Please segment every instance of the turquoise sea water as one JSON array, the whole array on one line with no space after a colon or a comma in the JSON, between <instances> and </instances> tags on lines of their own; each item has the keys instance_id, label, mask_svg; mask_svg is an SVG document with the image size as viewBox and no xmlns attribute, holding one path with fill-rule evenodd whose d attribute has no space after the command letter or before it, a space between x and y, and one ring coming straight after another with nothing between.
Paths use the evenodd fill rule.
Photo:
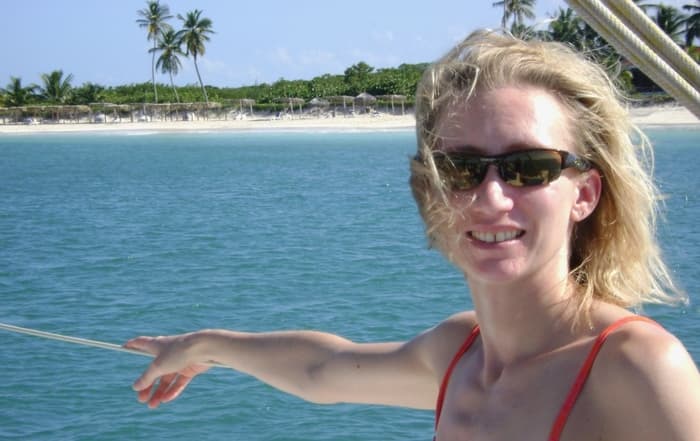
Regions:
<instances>
[{"instance_id":1,"label":"turquoise sea water","mask_svg":"<svg viewBox=\"0 0 700 441\"><path fill-rule=\"evenodd\" d=\"M0 136L0 322L117 343L140 334L172 334L210 326L252 331L310 327L335 332L359 341L407 339L456 311L471 307L462 279L435 251L428 250L408 185L408 159L415 147L412 131L370 133L284 133L104 134ZM140 356L78 346L0 331L0 440L427 440L432 436L432 412L353 405L319 406L302 402L232 371L217 368L196 380L179 400L152 412L137 402L129 386L149 360ZM700 255L697 155L700 130L694 129L647 130L656 144L656 175L666 195L666 220L659 232L661 245L678 280L695 301L687 308L648 308L648 312L683 340L697 363L700 359L700 279L696 270Z\"/></svg>"}]
</instances>

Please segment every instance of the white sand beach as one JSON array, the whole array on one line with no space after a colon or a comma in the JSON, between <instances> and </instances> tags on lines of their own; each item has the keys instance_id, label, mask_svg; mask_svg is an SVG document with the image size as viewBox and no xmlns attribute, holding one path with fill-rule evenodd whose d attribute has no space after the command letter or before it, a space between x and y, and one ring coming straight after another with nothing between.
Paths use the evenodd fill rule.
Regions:
<instances>
[{"instance_id":1,"label":"white sand beach","mask_svg":"<svg viewBox=\"0 0 700 441\"><path fill-rule=\"evenodd\" d=\"M686 108L679 105L668 105L664 106L635 107L631 109L630 113L635 124L642 126L653 126L658 125L662 126L685 125L700 125L700 119Z\"/></svg>"},{"instance_id":2,"label":"white sand beach","mask_svg":"<svg viewBox=\"0 0 700 441\"><path fill-rule=\"evenodd\" d=\"M413 114L398 116L383 114L378 116L366 115L348 117L320 118L301 117L291 119L251 118L240 120L205 119L186 121L115 122L91 123L76 123L72 122L19 124L0 124L0 134L19 134L65 132L129 132L134 131L165 132L232 131L264 131L268 130L297 131L321 131L325 130L342 131L407 130L415 128L415 118ZM641 126L700 126L700 120L684 107L675 105L632 108L630 112L635 123Z\"/></svg>"},{"instance_id":3,"label":"white sand beach","mask_svg":"<svg viewBox=\"0 0 700 441\"><path fill-rule=\"evenodd\" d=\"M361 131L411 129L415 127L415 119L413 115L394 116L385 114L380 116L361 116L326 118L296 117L289 119L260 118L252 117L243 120L203 119L184 121L113 122L97 123L81 123L67 122L47 124L38 123L28 124L0 124L0 134L40 133L61 132L117 132L127 131L170 132L229 131L301 130L305 131L326 130L356 130Z\"/></svg>"}]
</instances>

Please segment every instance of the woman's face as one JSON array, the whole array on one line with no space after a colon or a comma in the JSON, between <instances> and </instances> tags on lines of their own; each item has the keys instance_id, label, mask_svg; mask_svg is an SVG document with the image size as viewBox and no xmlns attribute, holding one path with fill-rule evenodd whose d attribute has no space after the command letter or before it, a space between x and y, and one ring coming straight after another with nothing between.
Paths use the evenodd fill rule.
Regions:
<instances>
[{"instance_id":1,"label":"woman's face","mask_svg":"<svg viewBox=\"0 0 700 441\"><path fill-rule=\"evenodd\" d=\"M528 277L565 277L568 272L569 238L573 224L589 214L581 211L580 171L565 169L559 178L547 184L527 187L514 187L507 184L499 177L495 166L490 166L484 181L472 190L452 192L449 201L457 213L446 242L453 260L466 274L470 280L497 283L519 282ZM556 97L542 89L528 86L518 87L504 87L478 92L466 103L459 103L449 108L437 128L441 141L440 149L447 152L465 150L489 156L527 149L540 148L572 151L573 141L565 110Z\"/></svg>"}]
</instances>

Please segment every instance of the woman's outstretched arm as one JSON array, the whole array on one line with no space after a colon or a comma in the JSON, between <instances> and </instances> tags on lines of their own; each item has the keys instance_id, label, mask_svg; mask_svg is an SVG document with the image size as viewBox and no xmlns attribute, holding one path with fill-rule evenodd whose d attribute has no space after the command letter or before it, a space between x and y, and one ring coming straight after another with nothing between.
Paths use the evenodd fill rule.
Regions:
<instances>
[{"instance_id":1,"label":"woman's outstretched arm","mask_svg":"<svg viewBox=\"0 0 700 441\"><path fill-rule=\"evenodd\" d=\"M138 393L139 400L153 407L176 398L187 386L193 378L211 367L206 363L215 362L253 376L268 384L306 400L319 403L349 402L392 405L428 409L433 408L437 393L440 373L436 374L433 352L441 347L438 336L441 326L423 333L406 343L356 343L336 335L312 331L294 331L259 333L247 333L224 330L204 330L187 334L163 337L138 337L126 343L125 347L141 350L155 355L155 359L132 386Z\"/></svg>"}]
</instances>

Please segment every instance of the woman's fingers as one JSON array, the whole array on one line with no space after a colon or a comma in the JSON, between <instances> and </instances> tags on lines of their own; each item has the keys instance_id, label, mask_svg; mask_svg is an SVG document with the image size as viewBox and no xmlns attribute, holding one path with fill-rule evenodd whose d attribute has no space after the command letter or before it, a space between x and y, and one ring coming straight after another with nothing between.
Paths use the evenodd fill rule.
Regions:
<instances>
[{"instance_id":1,"label":"woman's fingers","mask_svg":"<svg viewBox=\"0 0 700 441\"><path fill-rule=\"evenodd\" d=\"M155 408L162 404L173 400L178 397L191 381L193 378L182 375L172 374L161 377L157 386L150 386L145 389L138 392L138 400L143 403L147 403L149 408Z\"/></svg>"},{"instance_id":2,"label":"woman's fingers","mask_svg":"<svg viewBox=\"0 0 700 441\"><path fill-rule=\"evenodd\" d=\"M148 367L146 371L134 382L133 386L134 390L139 391L151 386L157 379L161 375L167 372L161 372L159 365L163 363L159 361L159 356L162 350L162 345L158 344L158 338L142 336L127 341L124 345L125 348L133 349L154 355L156 358Z\"/></svg>"},{"instance_id":3,"label":"woman's fingers","mask_svg":"<svg viewBox=\"0 0 700 441\"><path fill-rule=\"evenodd\" d=\"M161 403L167 401L163 398L167 395L168 390L173 384L177 380L178 375L174 373L172 374L168 374L161 377L158 385L148 401L148 406L151 408L155 408Z\"/></svg>"},{"instance_id":4,"label":"woman's fingers","mask_svg":"<svg viewBox=\"0 0 700 441\"><path fill-rule=\"evenodd\" d=\"M132 387L137 391L141 391L153 385L159 378L169 374L173 374L183 368L176 362L178 357L174 356L168 345L172 343L171 339L163 337L138 337L128 341L124 346L128 348L146 352L156 356L139 378L134 383Z\"/></svg>"},{"instance_id":5,"label":"woman's fingers","mask_svg":"<svg viewBox=\"0 0 700 441\"><path fill-rule=\"evenodd\" d=\"M190 364L186 359L183 346L177 344L182 340L175 337L137 337L125 343L124 347L141 351L154 355L155 358L132 386L137 393L138 402L146 403L151 408L155 408L162 403L170 401L178 397L191 381L193 377L207 370L210 366L202 364Z\"/></svg>"},{"instance_id":6,"label":"woman's fingers","mask_svg":"<svg viewBox=\"0 0 700 441\"><path fill-rule=\"evenodd\" d=\"M137 398L140 403L146 403L150 398L152 390L152 386L150 386L146 388L138 391L137 394Z\"/></svg>"},{"instance_id":7,"label":"woman's fingers","mask_svg":"<svg viewBox=\"0 0 700 441\"><path fill-rule=\"evenodd\" d=\"M168 402L177 398L180 394L185 389L192 379L192 377L188 377L183 375L178 375L175 380L165 393L162 398L162 402Z\"/></svg>"}]
</instances>

